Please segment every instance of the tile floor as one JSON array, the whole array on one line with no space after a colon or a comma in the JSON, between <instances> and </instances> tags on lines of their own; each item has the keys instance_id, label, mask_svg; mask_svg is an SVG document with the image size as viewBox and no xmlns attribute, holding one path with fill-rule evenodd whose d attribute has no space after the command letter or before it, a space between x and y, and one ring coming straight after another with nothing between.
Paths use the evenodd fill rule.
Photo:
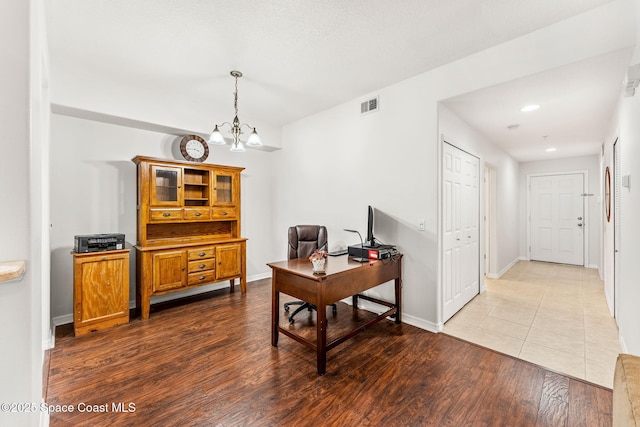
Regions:
<instances>
[{"instance_id":1,"label":"tile floor","mask_svg":"<svg viewBox=\"0 0 640 427\"><path fill-rule=\"evenodd\" d=\"M621 351L618 339L618 329L615 321L609 313L604 294L603 283L599 278L597 269L538 262L520 261L498 280L485 279L486 291L477 296L445 324L444 332L460 338L569 375L611 388L616 358Z\"/></svg>"}]
</instances>

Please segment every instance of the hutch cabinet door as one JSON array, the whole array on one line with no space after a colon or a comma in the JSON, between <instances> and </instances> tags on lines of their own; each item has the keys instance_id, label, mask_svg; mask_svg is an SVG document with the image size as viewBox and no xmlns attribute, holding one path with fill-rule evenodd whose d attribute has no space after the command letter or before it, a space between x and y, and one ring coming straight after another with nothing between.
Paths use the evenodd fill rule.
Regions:
<instances>
[{"instance_id":1,"label":"hutch cabinet door","mask_svg":"<svg viewBox=\"0 0 640 427\"><path fill-rule=\"evenodd\" d=\"M218 280L230 277L238 277L241 273L241 256L242 252L241 249L242 245L239 243L219 245L216 248L217 272L216 276Z\"/></svg>"},{"instance_id":2,"label":"hutch cabinet door","mask_svg":"<svg viewBox=\"0 0 640 427\"><path fill-rule=\"evenodd\" d=\"M213 196L214 198L213 203L217 206L228 206L235 205L238 201L239 175L233 172L215 171L214 176L214 187Z\"/></svg>"},{"instance_id":3,"label":"hutch cabinet door","mask_svg":"<svg viewBox=\"0 0 640 427\"><path fill-rule=\"evenodd\" d=\"M153 286L153 292L159 292L179 288L185 286L187 282L187 252L184 250L173 250L154 253L152 262L153 278L152 282Z\"/></svg>"},{"instance_id":4,"label":"hutch cabinet door","mask_svg":"<svg viewBox=\"0 0 640 427\"><path fill-rule=\"evenodd\" d=\"M178 167L151 165L151 179L150 204L153 206L182 206L182 169Z\"/></svg>"},{"instance_id":5,"label":"hutch cabinet door","mask_svg":"<svg viewBox=\"0 0 640 427\"><path fill-rule=\"evenodd\" d=\"M74 255L74 326L76 335L128 322L129 318L129 249L123 251L85 254Z\"/></svg>"}]
</instances>

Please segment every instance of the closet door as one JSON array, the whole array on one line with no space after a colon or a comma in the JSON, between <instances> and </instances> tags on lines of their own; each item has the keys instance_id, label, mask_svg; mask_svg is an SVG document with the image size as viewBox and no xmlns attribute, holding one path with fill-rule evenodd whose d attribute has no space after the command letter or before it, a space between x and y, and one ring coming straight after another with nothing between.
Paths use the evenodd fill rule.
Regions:
<instances>
[{"instance_id":1,"label":"closet door","mask_svg":"<svg viewBox=\"0 0 640 427\"><path fill-rule=\"evenodd\" d=\"M445 142L443 146L442 171L443 175L442 184L442 208L443 263L442 268L443 290L443 322L451 317L476 295L479 293L479 267L480 263L479 240L479 159Z\"/></svg>"}]
</instances>

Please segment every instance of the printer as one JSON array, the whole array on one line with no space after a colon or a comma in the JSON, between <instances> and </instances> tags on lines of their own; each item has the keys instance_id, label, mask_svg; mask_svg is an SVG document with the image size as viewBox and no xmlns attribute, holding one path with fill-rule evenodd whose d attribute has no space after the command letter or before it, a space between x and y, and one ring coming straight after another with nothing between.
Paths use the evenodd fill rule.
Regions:
<instances>
[{"instance_id":1,"label":"printer","mask_svg":"<svg viewBox=\"0 0 640 427\"><path fill-rule=\"evenodd\" d=\"M74 236L74 252L79 253L98 252L114 250L121 250L125 248L125 234L93 234L91 235L78 235Z\"/></svg>"}]
</instances>

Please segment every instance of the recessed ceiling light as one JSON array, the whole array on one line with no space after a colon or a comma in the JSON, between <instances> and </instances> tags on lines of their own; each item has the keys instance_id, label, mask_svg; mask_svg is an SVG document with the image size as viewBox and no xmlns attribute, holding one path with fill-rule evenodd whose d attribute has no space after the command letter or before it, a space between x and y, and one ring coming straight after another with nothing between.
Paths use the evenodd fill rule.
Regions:
<instances>
[{"instance_id":1,"label":"recessed ceiling light","mask_svg":"<svg viewBox=\"0 0 640 427\"><path fill-rule=\"evenodd\" d=\"M521 111L526 112L534 111L540 108L540 105L534 104L530 104L532 105L528 105L522 108Z\"/></svg>"},{"instance_id":2,"label":"recessed ceiling light","mask_svg":"<svg viewBox=\"0 0 640 427\"><path fill-rule=\"evenodd\" d=\"M553 152L557 150L556 148L548 148L544 151L549 152Z\"/></svg>"}]
</instances>

